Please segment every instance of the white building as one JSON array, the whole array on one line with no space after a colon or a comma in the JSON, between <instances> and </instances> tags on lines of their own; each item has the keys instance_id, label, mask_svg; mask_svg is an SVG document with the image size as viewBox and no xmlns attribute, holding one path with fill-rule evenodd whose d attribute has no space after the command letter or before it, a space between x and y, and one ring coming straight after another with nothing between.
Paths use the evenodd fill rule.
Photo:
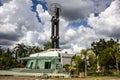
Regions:
<instances>
[{"instance_id":1,"label":"white building","mask_svg":"<svg viewBox=\"0 0 120 80\"><path fill-rule=\"evenodd\" d=\"M29 69L23 72L29 71L28 72L32 71L33 72L47 73L51 73L55 71L62 72L63 72L63 66L66 64L71 64L71 59L73 55L74 57L74 54L71 54L67 52L65 52L60 49L47 49L49 50L37 53L31 54L29 57L21 58L21 60L27 60L27 65L25 66Z\"/></svg>"}]
</instances>

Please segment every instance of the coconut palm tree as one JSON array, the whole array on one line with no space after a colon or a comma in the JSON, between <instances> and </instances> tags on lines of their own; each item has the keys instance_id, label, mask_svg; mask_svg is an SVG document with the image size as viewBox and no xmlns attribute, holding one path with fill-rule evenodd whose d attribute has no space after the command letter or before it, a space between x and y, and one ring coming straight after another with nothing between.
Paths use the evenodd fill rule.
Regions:
<instances>
[{"instance_id":1,"label":"coconut palm tree","mask_svg":"<svg viewBox=\"0 0 120 80\"><path fill-rule=\"evenodd\" d=\"M14 51L16 59L18 58L25 57L28 55L27 52L27 47L23 44L25 43L20 43L22 44L16 44L16 48L15 46Z\"/></svg>"},{"instance_id":2,"label":"coconut palm tree","mask_svg":"<svg viewBox=\"0 0 120 80\"><path fill-rule=\"evenodd\" d=\"M83 55L85 63L85 76L87 76L87 59L88 51L89 49L84 50L86 49L82 49L81 51L81 55Z\"/></svg>"}]
</instances>

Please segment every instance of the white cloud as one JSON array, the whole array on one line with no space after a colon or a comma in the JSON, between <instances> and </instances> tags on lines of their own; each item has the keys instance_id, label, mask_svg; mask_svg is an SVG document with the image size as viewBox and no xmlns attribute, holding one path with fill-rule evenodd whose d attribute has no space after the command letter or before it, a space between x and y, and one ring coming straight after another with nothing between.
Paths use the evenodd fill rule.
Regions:
<instances>
[{"instance_id":1,"label":"white cloud","mask_svg":"<svg viewBox=\"0 0 120 80\"><path fill-rule=\"evenodd\" d=\"M88 14L94 10L94 5L93 1L89 0L46 0L47 4L48 4L48 8L50 8L51 4L56 3L60 4L62 7L61 6L62 10L61 8L62 13L61 13L63 17L67 19L68 20L78 20L79 18L79 20L84 18L88 16Z\"/></svg>"},{"instance_id":2,"label":"white cloud","mask_svg":"<svg viewBox=\"0 0 120 80\"><path fill-rule=\"evenodd\" d=\"M94 30L91 28L83 26L80 26L76 29L70 28L65 31L67 32L64 32L64 37L62 38L63 42L61 45L61 48L64 49L69 49L67 50L71 49L73 52L78 53L79 53L81 49L85 48L89 48L91 45L91 43L99 38Z\"/></svg>"},{"instance_id":3,"label":"white cloud","mask_svg":"<svg viewBox=\"0 0 120 80\"><path fill-rule=\"evenodd\" d=\"M94 12L98 13L105 10L107 6L108 7L110 5L111 1L114 1L112 0L44 0L47 2L49 10L50 9L51 4L56 3L60 4L61 5L61 9L62 13L61 13L64 18L66 18L66 19L71 21L72 20L80 20L86 18L87 18L90 13Z\"/></svg>"},{"instance_id":4,"label":"white cloud","mask_svg":"<svg viewBox=\"0 0 120 80\"><path fill-rule=\"evenodd\" d=\"M68 41L73 39L76 33L73 29L68 29L66 33L65 34L65 40L67 40Z\"/></svg>"},{"instance_id":5,"label":"white cloud","mask_svg":"<svg viewBox=\"0 0 120 80\"><path fill-rule=\"evenodd\" d=\"M91 43L96 40L98 39L98 37L96 33L92 28L86 27L85 26L79 26L77 30L77 33L76 33L77 34L76 37L74 38L74 44L73 46L75 51L76 46L78 48L82 49L82 48L89 48L91 46ZM76 45L74 46L74 45Z\"/></svg>"},{"instance_id":6,"label":"white cloud","mask_svg":"<svg viewBox=\"0 0 120 80\"><path fill-rule=\"evenodd\" d=\"M16 33L17 26L12 24L9 24L10 23L2 24L2 25L0 24L0 27L1 28L0 31L1 33L6 33L6 34L9 34L9 33ZM12 28L9 28L9 27L12 27ZM8 28L9 28L9 29Z\"/></svg>"},{"instance_id":7,"label":"white cloud","mask_svg":"<svg viewBox=\"0 0 120 80\"><path fill-rule=\"evenodd\" d=\"M76 46L74 43L73 47L73 51L76 53L80 53L81 50L85 48L83 47L81 47L76 44Z\"/></svg>"},{"instance_id":8,"label":"white cloud","mask_svg":"<svg viewBox=\"0 0 120 80\"><path fill-rule=\"evenodd\" d=\"M12 0L0 0L2 4L10 2Z\"/></svg>"},{"instance_id":9,"label":"white cloud","mask_svg":"<svg viewBox=\"0 0 120 80\"><path fill-rule=\"evenodd\" d=\"M91 42L95 41L102 37L115 35L116 33L118 34L119 32L120 26L119 20L120 22L120 18L119 0L114 1L109 8L107 8L104 12L105 7L99 7L99 11L104 11L97 17L95 17L95 16L91 14L88 20L89 24L93 27L92 28L81 25L79 27L69 26L70 20L78 20L83 19L83 18L88 16L94 9L94 1L96 0L58 0L64 8L63 10L65 11L63 16L60 17L60 46L61 48L66 50L71 51L78 53L83 48L90 47ZM49 41L50 41L51 31L51 17L48 11L44 11L41 5L37 5L37 10L39 17L40 15L41 23L39 23L36 17L36 13L32 12L31 9L32 4L31 0L12 0L7 2L2 6L0 8L0 45L4 45L4 46L8 45L12 45L18 43L22 43L22 42L29 45L40 45L40 48L44 42ZM47 3L48 1L51 5L51 0L47 0ZM104 1L98 4L102 5L104 2ZM68 3L69 1L69 5Z\"/></svg>"},{"instance_id":10,"label":"white cloud","mask_svg":"<svg viewBox=\"0 0 120 80\"><path fill-rule=\"evenodd\" d=\"M27 35L23 35L25 36L20 40L21 42L19 43L26 43L28 45L34 45L38 43L38 39L39 33L35 31L33 32L34 31L29 31L25 34Z\"/></svg>"},{"instance_id":11,"label":"white cloud","mask_svg":"<svg viewBox=\"0 0 120 80\"><path fill-rule=\"evenodd\" d=\"M89 19L88 20L89 24L95 29L98 34L110 37L119 38L120 38L119 34L120 34L119 30L120 28L120 14L119 16L120 12L120 8L119 4L120 6L120 1L118 0L114 0L116 1L112 2L111 6L107 8L104 12L100 12L102 13L97 17L94 17L93 14L91 14Z\"/></svg>"},{"instance_id":12,"label":"white cloud","mask_svg":"<svg viewBox=\"0 0 120 80\"><path fill-rule=\"evenodd\" d=\"M100 13L100 12L105 10L107 6L108 8L109 6L110 5L112 1L115 1L113 0L93 0L95 7L95 11L96 13Z\"/></svg>"},{"instance_id":13,"label":"white cloud","mask_svg":"<svg viewBox=\"0 0 120 80\"><path fill-rule=\"evenodd\" d=\"M13 44L21 41L22 36L23 38L26 33L27 35L27 32L31 31L35 32L33 31L38 31L40 30L39 25L40 27L40 22L39 24L35 15L36 14L31 11L32 1L28 0L12 0L8 1L6 0L3 6L0 7L0 39L8 42ZM2 43L1 45L3 45ZM13 42L14 40L14 43ZM4 45L5 47L5 44Z\"/></svg>"}]
</instances>

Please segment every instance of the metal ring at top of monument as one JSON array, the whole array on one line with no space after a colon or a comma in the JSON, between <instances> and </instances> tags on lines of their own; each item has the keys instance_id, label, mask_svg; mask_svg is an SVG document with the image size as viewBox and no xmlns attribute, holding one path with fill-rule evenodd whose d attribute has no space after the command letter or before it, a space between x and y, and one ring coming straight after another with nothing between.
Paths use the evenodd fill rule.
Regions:
<instances>
[{"instance_id":1,"label":"metal ring at top of monument","mask_svg":"<svg viewBox=\"0 0 120 80\"><path fill-rule=\"evenodd\" d=\"M49 14L53 16L54 15L57 8L59 8L60 12L59 10L59 14L60 16L62 12L61 8L63 7L59 4L57 3L52 3L48 8L48 10Z\"/></svg>"}]
</instances>

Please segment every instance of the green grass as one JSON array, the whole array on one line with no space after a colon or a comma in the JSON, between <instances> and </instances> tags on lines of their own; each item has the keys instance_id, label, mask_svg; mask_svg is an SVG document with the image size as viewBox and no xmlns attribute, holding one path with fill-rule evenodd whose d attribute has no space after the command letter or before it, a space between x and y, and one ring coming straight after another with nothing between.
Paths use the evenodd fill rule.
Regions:
<instances>
[{"instance_id":1,"label":"green grass","mask_svg":"<svg viewBox=\"0 0 120 80\"><path fill-rule=\"evenodd\" d=\"M98 77L94 77L88 76L90 77L80 78L72 78L60 79L52 79L55 80L114 80L112 79L116 80L120 80L120 77L114 77L106 76L102 77L104 76Z\"/></svg>"}]
</instances>

